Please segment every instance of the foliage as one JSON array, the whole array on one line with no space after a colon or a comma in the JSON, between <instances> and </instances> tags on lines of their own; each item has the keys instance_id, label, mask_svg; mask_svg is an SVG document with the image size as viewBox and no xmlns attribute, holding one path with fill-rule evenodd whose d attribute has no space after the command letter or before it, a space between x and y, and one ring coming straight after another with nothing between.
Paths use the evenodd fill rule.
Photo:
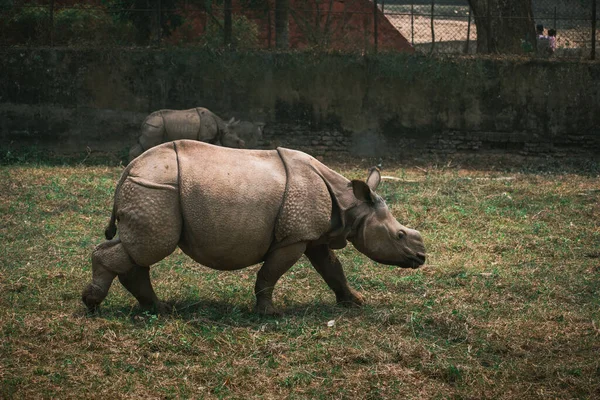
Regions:
<instances>
[{"instance_id":1,"label":"foliage","mask_svg":"<svg viewBox=\"0 0 600 400\"><path fill-rule=\"evenodd\" d=\"M232 15L232 47L243 49L249 49L256 48L259 42L258 39L258 25L243 15ZM203 45L209 48L218 48L223 46L223 20L220 19L216 21L208 20L205 32L200 39Z\"/></svg>"},{"instance_id":2,"label":"foliage","mask_svg":"<svg viewBox=\"0 0 600 400\"><path fill-rule=\"evenodd\" d=\"M138 43L146 43L157 40L158 36L163 37L167 36L175 29L182 24L183 20L182 16L176 12L177 0L163 0L160 2L149 0L102 0L102 2L113 15L116 21L123 23L129 22L132 23L136 30ZM158 25L159 16L160 18L160 28ZM160 15L159 14L159 4L160 6Z\"/></svg>"},{"instance_id":3,"label":"foliage","mask_svg":"<svg viewBox=\"0 0 600 400\"><path fill-rule=\"evenodd\" d=\"M48 42L50 29L50 14L47 7L30 5L21 7L9 7L6 11L7 18L0 19L0 32L4 37L17 43L38 42Z\"/></svg>"},{"instance_id":4,"label":"foliage","mask_svg":"<svg viewBox=\"0 0 600 400\"><path fill-rule=\"evenodd\" d=\"M485 160L485 167L460 168L455 162L426 160L414 166L388 162L384 174L401 180L384 180L378 191L400 221L423 232L430 256L422 270L411 271L375 264L350 247L337 251L352 285L366 296L368 304L359 310L335 307L333 294L306 260L302 260L281 278L275 291L275 303L284 314L276 318L260 318L251 312L256 266L236 272L219 272L200 267L178 251L150 269L159 296L178 309L171 315L155 315L140 311L134 300L116 280L98 315L86 317L79 293L90 278L90 252L101 241L112 204L112 193L123 167L76 165L56 166L20 164L0 167L0 238L3 244L0 266L0 398L265 398L596 398L600 390L600 341L600 277L599 273L600 203L597 165L584 171L566 169L564 160L551 165L507 165ZM364 178L368 163L352 160L331 166L350 178Z\"/></svg>"},{"instance_id":5,"label":"foliage","mask_svg":"<svg viewBox=\"0 0 600 400\"><path fill-rule=\"evenodd\" d=\"M316 47L321 46L326 49L332 40L334 31L331 26L331 22L334 16L331 11L333 4L333 0L328 0L325 4L329 7L326 9L322 9L320 2L314 2L310 0L297 1L297 9L291 9L290 12L302 35L306 39L310 46ZM344 20L348 18L345 14L341 18ZM345 25L346 20L341 26Z\"/></svg>"},{"instance_id":6,"label":"foliage","mask_svg":"<svg viewBox=\"0 0 600 400\"><path fill-rule=\"evenodd\" d=\"M268 0L240 0L240 4L242 8L256 10L262 10L266 11L270 9L271 6Z\"/></svg>"},{"instance_id":7,"label":"foliage","mask_svg":"<svg viewBox=\"0 0 600 400\"><path fill-rule=\"evenodd\" d=\"M54 24L55 32L54 37L55 43L67 43L71 44L75 43L79 44L88 42L100 42L107 39L110 35L113 26L113 22L109 15L103 10L95 7L90 7L75 5L75 6L58 10L54 16Z\"/></svg>"},{"instance_id":8,"label":"foliage","mask_svg":"<svg viewBox=\"0 0 600 400\"><path fill-rule=\"evenodd\" d=\"M133 30L131 23L114 21L104 9L96 7L76 4L72 6L56 9L51 20L50 9L46 6L28 6L8 8L10 17L0 21L0 30L3 36L3 40L12 44L46 44L50 43L51 30L53 36L53 43L74 45L89 44L111 44L132 42ZM54 24L51 29L52 20Z\"/></svg>"}]
</instances>

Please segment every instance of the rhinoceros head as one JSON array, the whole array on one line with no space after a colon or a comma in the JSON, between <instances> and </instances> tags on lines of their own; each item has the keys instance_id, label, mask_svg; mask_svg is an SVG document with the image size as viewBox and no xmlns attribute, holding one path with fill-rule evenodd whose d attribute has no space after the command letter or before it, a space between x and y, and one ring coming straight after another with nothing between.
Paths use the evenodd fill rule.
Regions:
<instances>
[{"instance_id":1,"label":"rhinoceros head","mask_svg":"<svg viewBox=\"0 0 600 400\"><path fill-rule=\"evenodd\" d=\"M248 148L255 148L260 140L263 138L263 133L265 124L261 122L261 123L246 121L235 120L232 118L227 124L228 129L230 133L243 140Z\"/></svg>"},{"instance_id":2,"label":"rhinoceros head","mask_svg":"<svg viewBox=\"0 0 600 400\"><path fill-rule=\"evenodd\" d=\"M372 168L366 183L359 180L352 180L352 191L357 201L355 206L347 210L350 221L354 227L351 234L347 238L354 246L358 250L373 260L383 264L399 266L405 268L417 268L425 263L425 247L420 233L416 230L407 228L398 222L390 212L384 200L374 192L380 181L380 173L376 168Z\"/></svg>"},{"instance_id":3,"label":"rhinoceros head","mask_svg":"<svg viewBox=\"0 0 600 400\"><path fill-rule=\"evenodd\" d=\"M221 142L225 147L236 148L246 148L246 144L244 140L238 136L239 135L235 132L235 128L240 124L240 121L232 118L225 124L225 128L222 134L221 138Z\"/></svg>"}]
</instances>

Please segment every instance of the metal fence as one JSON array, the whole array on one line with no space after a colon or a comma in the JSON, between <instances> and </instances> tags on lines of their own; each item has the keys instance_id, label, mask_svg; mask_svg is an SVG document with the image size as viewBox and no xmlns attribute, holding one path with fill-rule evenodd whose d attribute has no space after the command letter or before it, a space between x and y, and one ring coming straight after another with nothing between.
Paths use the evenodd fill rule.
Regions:
<instances>
[{"instance_id":1,"label":"metal fence","mask_svg":"<svg viewBox=\"0 0 600 400\"><path fill-rule=\"evenodd\" d=\"M410 41L417 51L427 52L431 51L450 54L467 53L472 54L477 52L477 27L467 0L426 0L422 1L381 0L380 7L388 20ZM556 31L556 49L552 57L579 58L592 57L592 44L598 40L598 32L594 23L598 18L594 9L595 1L591 0L532 0L534 25L542 25L546 36L551 28Z\"/></svg>"},{"instance_id":2,"label":"metal fence","mask_svg":"<svg viewBox=\"0 0 600 400\"><path fill-rule=\"evenodd\" d=\"M240 48L275 48L275 0L220 0L209 2L202 0L37 0L0 0L0 46L191 46L220 47L226 44ZM325 0L289 0L289 47L294 48L318 48L326 50L359 51L408 51L456 54L477 53L477 26L467 0ZM544 35L551 29L556 30L556 49L552 57L581 58L594 58L598 32L596 28L595 0L532 0L534 24L544 26ZM231 36L225 37L227 30Z\"/></svg>"}]
</instances>

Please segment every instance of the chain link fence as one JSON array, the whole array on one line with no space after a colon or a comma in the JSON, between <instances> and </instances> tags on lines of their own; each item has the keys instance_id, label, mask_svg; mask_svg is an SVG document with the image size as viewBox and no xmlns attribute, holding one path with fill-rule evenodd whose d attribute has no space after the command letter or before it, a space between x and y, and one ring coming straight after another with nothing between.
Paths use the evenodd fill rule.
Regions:
<instances>
[{"instance_id":1,"label":"chain link fence","mask_svg":"<svg viewBox=\"0 0 600 400\"><path fill-rule=\"evenodd\" d=\"M477 30L467 1L439 1L435 2L419 1L382 0L381 9L388 20L408 39L415 50L420 52L461 53L476 53Z\"/></svg>"},{"instance_id":2,"label":"chain link fence","mask_svg":"<svg viewBox=\"0 0 600 400\"><path fill-rule=\"evenodd\" d=\"M417 51L457 54L473 54L477 52L477 27L467 0L415 0L411 1L393 0L382 0L380 7L386 17L404 36L408 38ZM594 0L532 0L533 21L536 26L543 26L543 35L548 36L553 29L556 33L554 57L577 58L590 57L595 34L597 44L598 32L594 24Z\"/></svg>"},{"instance_id":3,"label":"chain link fence","mask_svg":"<svg viewBox=\"0 0 600 400\"><path fill-rule=\"evenodd\" d=\"M215 48L227 45L239 48L276 48L275 0L80 0L0 0L0 46L199 46ZM350 51L399 51L456 54L473 54L477 52L478 28L472 11L467 0L379 0L375 3L371 0L288 0L289 47ZM598 32L595 26L595 0L532 0L534 25L543 25L543 35L547 36L551 30L555 30L555 50L550 56L560 58L594 58ZM529 51L535 55L533 46Z\"/></svg>"}]
</instances>

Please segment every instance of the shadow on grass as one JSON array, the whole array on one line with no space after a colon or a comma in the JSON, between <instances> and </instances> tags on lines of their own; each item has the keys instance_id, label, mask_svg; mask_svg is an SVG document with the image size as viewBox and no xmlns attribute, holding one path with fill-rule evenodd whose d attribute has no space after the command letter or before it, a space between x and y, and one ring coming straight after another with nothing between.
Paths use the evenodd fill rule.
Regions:
<instances>
[{"instance_id":1,"label":"shadow on grass","mask_svg":"<svg viewBox=\"0 0 600 400\"><path fill-rule=\"evenodd\" d=\"M346 307L338 304L318 301L298 303L288 306L276 305L279 313L275 315L262 315L253 311L253 303L244 308L226 301L184 299L165 303L173 308L171 312L157 313L143 309L138 305L128 306L106 305L91 313L86 310L83 305L73 315L82 318L102 318L108 320L130 320L135 324L141 323L145 324L159 319L166 320L181 320L194 325L208 325L235 328L244 328L260 329L265 323L321 325L329 321L341 318L353 320L357 318L364 319L366 315L377 311L379 307L375 306L359 307Z\"/></svg>"}]
</instances>

